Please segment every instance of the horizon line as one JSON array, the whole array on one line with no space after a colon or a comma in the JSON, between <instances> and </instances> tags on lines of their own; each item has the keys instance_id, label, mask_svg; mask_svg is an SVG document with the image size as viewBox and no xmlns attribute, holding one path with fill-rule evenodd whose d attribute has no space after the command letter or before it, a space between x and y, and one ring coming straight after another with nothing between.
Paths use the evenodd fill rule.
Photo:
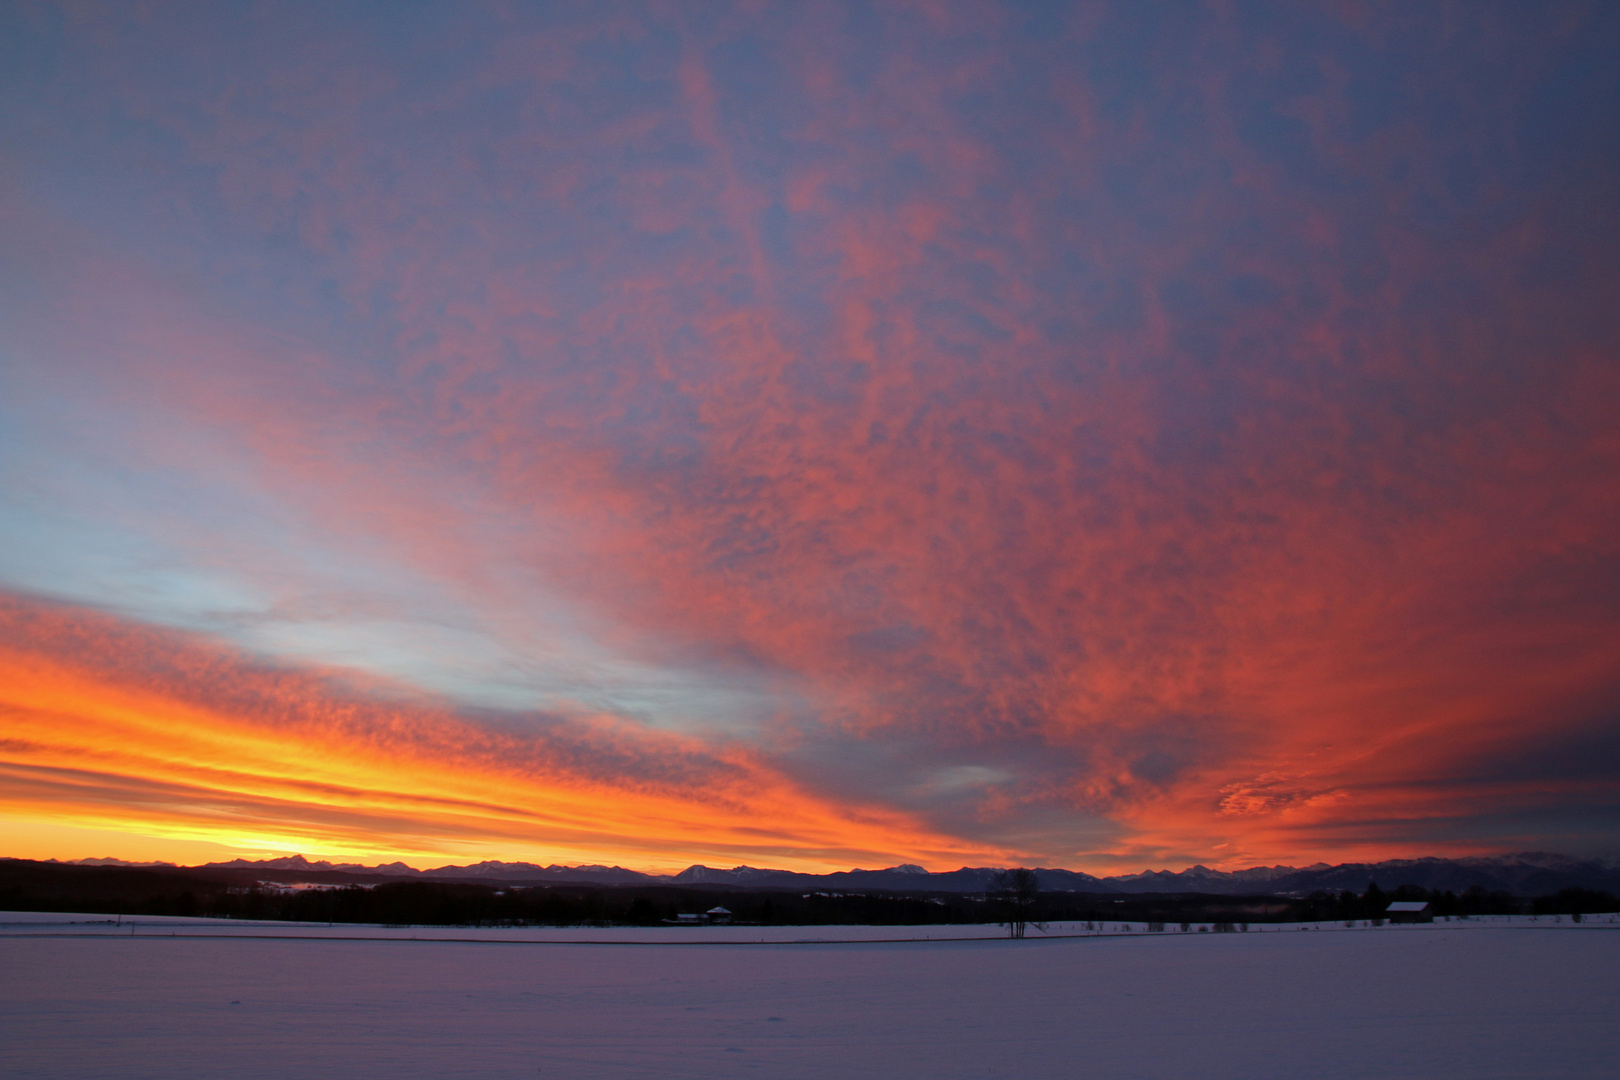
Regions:
<instances>
[{"instance_id":1,"label":"horizon line","mask_svg":"<svg viewBox=\"0 0 1620 1080\"><path fill-rule=\"evenodd\" d=\"M1037 871L1059 871L1104 881L1158 874L1180 875L1196 870L1227 876L1254 870L1290 870L1297 871L1431 861L1460 863L1466 860L1546 858L1603 864L1620 861L1620 855L1597 855L1575 856L1556 851L1523 851L1455 856L1427 855L1331 863L1253 865L1234 870L1223 870L1195 862L1178 870L1149 868L1125 873L1101 874L1059 866L963 866L948 870L933 870L916 863L902 863L871 869L856 867L819 873L739 864L728 868L695 863L676 871L642 871L616 864L590 863L567 864L487 859L469 863L447 863L439 866L419 867L400 859L368 865L360 862L338 862L326 857L313 859L301 853L251 859L244 856L204 863L188 864L162 860L132 861L113 856L98 856L75 859L30 859L20 856L0 856L2 860L42 862L60 865L188 869L227 868L234 864L259 865L285 860L301 860L312 868L379 870L402 865L416 875L488 865L532 867L549 870L616 870L652 878L675 878L696 868L730 874L742 870L810 877L824 877L850 873L919 872L932 876L971 870L1031 869Z\"/></svg>"}]
</instances>

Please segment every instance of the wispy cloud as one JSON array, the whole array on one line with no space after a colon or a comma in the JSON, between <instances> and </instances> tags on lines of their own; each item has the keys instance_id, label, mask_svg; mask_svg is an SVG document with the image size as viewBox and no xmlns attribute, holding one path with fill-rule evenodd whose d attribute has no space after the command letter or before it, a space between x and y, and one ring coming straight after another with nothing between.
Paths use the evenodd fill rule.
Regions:
<instances>
[{"instance_id":1,"label":"wispy cloud","mask_svg":"<svg viewBox=\"0 0 1620 1080\"><path fill-rule=\"evenodd\" d=\"M462 818L490 851L531 826L570 850L786 859L1013 857L1095 866L1593 843L1620 775L1559 771L1615 732L1620 495L1616 82L1605 53L1620 30L1592 8L1542 20L1511 4L1401 10L945 4L867 10L855 5L449 8L407 15L278 6L136 13L53 7L15 16L19 78L0 100L18 163L0 180L14 283L0 340L8 588L83 604L50 617L98 627L83 650L47 647L54 687L123 685L149 663L105 634L223 658L228 677L191 658L151 692L201 708L220 769L267 688L296 683L300 735L251 753L276 762L331 740L334 762L408 725L333 844L448 844ZM76 742L44 739L58 713L29 704L31 757L8 759L16 813L94 804L100 822L167 800L217 825L203 798L137 794L145 782L237 791L150 747L118 762L79 760L114 735L98 688ZM299 786L225 816L285 823L342 801ZM448 811L393 802L397 786L462 800L493 782L505 811Z\"/></svg>"}]
</instances>

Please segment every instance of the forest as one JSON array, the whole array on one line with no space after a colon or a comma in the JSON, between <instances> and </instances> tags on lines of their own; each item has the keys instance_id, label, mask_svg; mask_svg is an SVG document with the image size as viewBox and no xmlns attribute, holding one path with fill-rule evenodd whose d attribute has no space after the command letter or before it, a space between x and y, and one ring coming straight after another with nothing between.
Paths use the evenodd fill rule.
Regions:
<instances>
[{"instance_id":1,"label":"forest","mask_svg":"<svg viewBox=\"0 0 1620 1080\"><path fill-rule=\"evenodd\" d=\"M41 911L350 923L480 926L529 925L658 925L720 906L729 910L734 923L762 925L882 925L977 924L1005 922L1007 913L997 897L983 894L753 890L730 887L536 885L424 880L359 880L344 874L304 875L319 881L277 881L213 869L105 867L0 859L0 910ZM1385 891L1371 882L1362 894L1317 892L1305 897L1242 897L1153 893L1128 895L1042 891L1035 900L1030 922L1218 924L1220 929L1269 922L1314 922L1379 919L1390 901L1427 900L1439 918L1505 914L1585 914L1620 910L1620 902L1610 893L1572 888L1544 897L1521 897L1474 888L1460 894L1432 892L1408 884Z\"/></svg>"}]
</instances>

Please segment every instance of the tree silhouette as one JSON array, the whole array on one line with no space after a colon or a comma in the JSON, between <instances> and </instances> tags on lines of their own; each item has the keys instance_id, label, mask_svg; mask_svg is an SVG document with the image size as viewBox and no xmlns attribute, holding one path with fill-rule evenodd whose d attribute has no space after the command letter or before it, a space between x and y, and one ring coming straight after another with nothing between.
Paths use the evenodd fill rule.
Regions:
<instances>
[{"instance_id":1,"label":"tree silhouette","mask_svg":"<svg viewBox=\"0 0 1620 1080\"><path fill-rule=\"evenodd\" d=\"M1369 885L1362 899L1365 915L1371 917L1381 917L1390 902L1389 898L1380 890L1375 881L1369 881Z\"/></svg>"},{"instance_id":2,"label":"tree silhouette","mask_svg":"<svg viewBox=\"0 0 1620 1080\"><path fill-rule=\"evenodd\" d=\"M1027 927L1032 925L1041 930L1045 930L1045 923L1033 920L1039 891L1038 875L1031 869L1019 868L998 871L991 881L990 899L1001 904L1006 916L1004 925L1008 926L1011 938L1023 938Z\"/></svg>"}]
</instances>

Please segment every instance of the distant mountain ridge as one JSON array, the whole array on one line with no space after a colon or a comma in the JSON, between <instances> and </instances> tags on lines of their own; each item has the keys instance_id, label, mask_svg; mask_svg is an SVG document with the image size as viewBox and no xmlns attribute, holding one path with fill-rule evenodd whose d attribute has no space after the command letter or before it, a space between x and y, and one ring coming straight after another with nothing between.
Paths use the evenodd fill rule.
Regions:
<instances>
[{"instance_id":1,"label":"distant mountain ridge","mask_svg":"<svg viewBox=\"0 0 1620 1080\"><path fill-rule=\"evenodd\" d=\"M264 869L359 873L394 876L419 876L422 872L399 861L370 867L355 863L333 863L326 861L309 861L301 854L264 860L252 861L239 858L222 862L207 863L201 868L236 869L260 868ZM510 864L516 866L528 864Z\"/></svg>"},{"instance_id":2,"label":"distant mountain ridge","mask_svg":"<svg viewBox=\"0 0 1620 1080\"><path fill-rule=\"evenodd\" d=\"M1503 890L1518 895L1544 895L1573 887L1614 891L1620 888L1620 859L1579 859L1548 853L1522 853L1514 855L1449 859L1432 857L1388 860L1375 863L1317 864L1303 868L1280 866L1225 872L1197 866L1178 873L1160 871L1117 876L1104 879L1118 892L1198 892L1218 894L1269 893L1280 895L1307 895L1318 890L1363 892L1371 881L1386 890L1408 884L1431 890L1460 892L1475 886L1491 891Z\"/></svg>"},{"instance_id":3,"label":"distant mountain ridge","mask_svg":"<svg viewBox=\"0 0 1620 1080\"><path fill-rule=\"evenodd\" d=\"M1199 893L1221 895L1307 895L1318 890L1363 892L1371 880L1386 890L1405 885L1459 892L1474 887L1523 895L1547 895L1572 886L1620 893L1620 859L1580 859L1548 853L1524 853L1505 856L1399 859L1374 863L1316 864L1302 868L1279 866L1220 872L1200 865L1178 872L1148 871L1099 878L1079 871L1036 867L1043 890L1100 893ZM398 861L376 866L311 860L295 855L256 861L241 859L206 864L202 869L299 871L438 880L477 880L512 883L693 885L820 890L879 890L963 893L981 892L989 888L997 867L968 867L937 873L909 863L878 870L853 869L820 875L745 866L721 869L696 864L674 875L650 875L616 866L492 862L418 870ZM173 865L101 858L74 860L77 865L151 867Z\"/></svg>"}]
</instances>

